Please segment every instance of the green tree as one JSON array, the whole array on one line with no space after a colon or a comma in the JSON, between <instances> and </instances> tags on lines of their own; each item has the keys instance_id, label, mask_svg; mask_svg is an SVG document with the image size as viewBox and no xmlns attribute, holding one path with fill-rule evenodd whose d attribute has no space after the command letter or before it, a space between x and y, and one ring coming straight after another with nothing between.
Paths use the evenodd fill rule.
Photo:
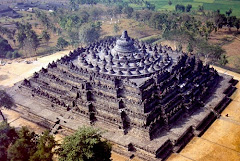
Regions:
<instances>
[{"instance_id":1,"label":"green tree","mask_svg":"<svg viewBox=\"0 0 240 161\"><path fill-rule=\"evenodd\" d=\"M213 23L214 22L207 21L206 24L208 34L210 34L213 30L214 32L215 26Z\"/></svg>"},{"instance_id":2,"label":"green tree","mask_svg":"<svg viewBox=\"0 0 240 161\"><path fill-rule=\"evenodd\" d=\"M46 43L47 41L47 46L51 37L50 36L50 35L47 30L43 30L42 35L41 33L41 37Z\"/></svg>"},{"instance_id":3,"label":"green tree","mask_svg":"<svg viewBox=\"0 0 240 161\"><path fill-rule=\"evenodd\" d=\"M70 4L71 7L73 11L78 10L78 8L79 8L77 3L76 2L78 1L74 0L69 0Z\"/></svg>"},{"instance_id":4,"label":"green tree","mask_svg":"<svg viewBox=\"0 0 240 161\"><path fill-rule=\"evenodd\" d=\"M8 53L7 51L6 58L10 59L14 59L20 57L21 55L17 52L19 51L12 51L14 52L10 51Z\"/></svg>"},{"instance_id":5,"label":"green tree","mask_svg":"<svg viewBox=\"0 0 240 161\"><path fill-rule=\"evenodd\" d=\"M188 4L186 8L186 12L190 12L192 7L192 5Z\"/></svg>"},{"instance_id":6,"label":"green tree","mask_svg":"<svg viewBox=\"0 0 240 161\"><path fill-rule=\"evenodd\" d=\"M6 39L5 39L0 36L0 49L1 53L0 51L0 57L2 58L6 58L6 56L8 52L12 52L14 50L12 48Z\"/></svg>"},{"instance_id":7,"label":"green tree","mask_svg":"<svg viewBox=\"0 0 240 161\"><path fill-rule=\"evenodd\" d=\"M201 12L205 11L204 10L204 7L200 5L198 7L198 11Z\"/></svg>"},{"instance_id":8,"label":"green tree","mask_svg":"<svg viewBox=\"0 0 240 161\"><path fill-rule=\"evenodd\" d=\"M240 19L236 19L234 23L234 24L237 29L237 33L240 27Z\"/></svg>"},{"instance_id":9,"label":"green tree","mask_svg":"<svg viewBox=\"0 0 240 161\"><path fill-rule=\"evenodd\" d=\"M21 57L21 54L17 51L16 50L10 54L13 56L11 58L13 59Z\"/></svg>"},{"instance_id":10,"label":"green tree","mask_svg":"<svg viewBox=\"0 0 240 161\"><path fill-rule=\"evenodd\" d=\"M80 29L79 30L79 41L82 43L87 44L95 41L99 39L100 35L101 24L97 23L99 24L92 23L89 23L82 25Z\"/></svg>"},{"instance_id":11,"label":"green tree","mask_svg":"<svg viewBox=\"0 0 240 161\"><path fill-rule=\"evenodd\" d=\"M230 16L228 17L227 18L227 25L229 29L229 31L231 31L231 27L234 27L234 24L237 19L236 16Z\"/></svg>"},{"instance_id":12,"label":"green tree","mask_svg":"<svg viewBox=\"0 0 240 161\"><path fill-rule=\"evenodd\" d=\"M38 141L37 148L36 152L30 157L30 161L53 161L53 157L54 153L53 151L57 144L52 135L50 135L49 131L45 131L40 137Z\"/></svg>"},{"instance_id":13,"label":"green tree","mask_svg":"<svg viewBox=\"0 0 240 161\"><path fill-rule=\"evenodd\" d=\"M219 12L215 12L214 17L213 16L214 20L215 27L216 25L218 29L221 28L222 28L222 27L227 21L227 19L225 15L224 14L220 14L220 10Z\"/></svg>"},{"instance_id":14,"label":"green tree","mask_svg":"<svg viewBox=\"0 0 240 161\"><path fill-rule=\"evenodd\" d=\"M226 10L226 15L229 17L232 13L232 9L230 8L227 12Z\"/></svg>"},{"instance_id":15,"label":"green tree","mask_svg":"<svg viewBox=\"0 0 240 161\"><path fill-rule=\"evenodd\" d=\"M162 27L163 34L171 30L170 29L171 26L166 23L167 24L163 24Z\"/></svg>"},{"instance_id":16,"label":"green tree","mask_svg":"<svg viewBox=\"0 0 240 161\"><path fill-rule=\"evenodd\" d=\"M101 8L97 7L93 7L90 11L89 13L92 18L92 20L96 21L96 20L100 19L99 18L104 12Z\"/></svg>"},{"instance_id":17,"label":"green tree","mask_svg":"<svg viewBox=\"0 0 240 161\"><path fill-rule=\"evenodd\" d=\"M163 24L165 24L165 26L168 26L169 22L168 19L168 15L164 13L154 13L151 17L149 21L150 25L156 29L162 30L163 28Z\"/></svg>"},{"instance_id":18,"label":"green tree","mask_svg":"<svg viewBox=\"0 0 240 161\"><path fill-rule=\"evenodd\" d=\"M94 129L91 127L82 127L77 130L73 135L65 137L63 142L58 150L59 150L58 154L59 156L59 161L110 161L111 153L111 145L106 141L102 141L101 136L102 133L98 130Z\"/></svg>"},{"instance_id":19,"label":"green tree","mask_svg":"<svg viewBox=\"0 0 240 161\"><path fill-rule=\"evenodd\" d=\"M74 10L78 9L78 5L88 4L89 5L94 5L98 3L100 1L98 0L70 0L70 4L73 10Z\"/></svg>"},{"instance_id":20,"label":"green tree","mask_svg":"<svg viewBox=\"0 0 240 161\"><path fill-rule=\"evenodd\" d=\"M183 5L178 4L175 6L175 10L178 11L184 12L185 10L185 6Z\"/></svg>"},{"instance_id":21,"label":"green tree","mask_svg":"<svg viewBox=\"0 0 240 161\"><path fill-rule=\"evenodd\" d=\"M73 21L69 16L69 19L68 17L65 25L65 29L68 31L71 31L73 27Z\"/></svg>"},{"instance_id":22,"label":"green tree","mask_svg":"<svg viewBox=\"0 0 240 161\"><path fill-rule=\"evenodd\" d=\"M86 23L90 20L89 19L90 16L87 11L83 11L81 12L80 13L80 20L81 24Z\"/></svg>"},{"instance_id":23,"label":"green tree","mask_svg":"<svg viewBox=\"0 0 240 161\"><path fill-rule=\"evenodd\" d=\"M97 4L98 0L76 0L78 4L87 4L92 5Z\"/></svg>"},{"instance_id":24,"label":"green tree","mask_svg":"<svg viewBox=\"0 0 240 161\"><path fill-rule=\"evenodd\" d=\"M118 6L114 7L113 11L114 15L121 15L122 14L123 6L121 5L116 5Z\"/></svg>"},{"instance_id":25,"label":"green tree","mask_svg":"<svg viewBox=\"0 0 240 161\"><path fill-rule=\"evenodd\" d=\"M212 45L210 44L206 41L200 41L196 43L198 44L197 47L198 53L204 54L203 55L205 58L205 63L206 63L213 60L218 61L222 58L221 57L225 52L226 51L219 46L217 45Z\"/></svg>"},{"instance_id":26,"label":"green tree","mask_svg":"<svg viewBox=\"0 0 240 161\"><path fill-rule=\"evenodd\" d=\"M136 11L134 13L133 11L133 16L132 16L137 22L140 18L140 12Z\"/></svg>"},{"instance_id":27,"label":"green tree","mask_svg":"<svg viewBox=\"0 0 240 161\"><path fill-rule=\"evenodd\" d=\"M114 32L115 34L119 32L120 30L119 26L117 25L119 24L115 24L113 27Z\"/></svg>"},{"instance_id":28,"label":"green tree","mask_svg":"<svg viewBox=\"0 0 240 161\"><path fill-rule=\"evenodd\" d=\"M6 58L11 59L12 57L12 52L7 52L6 57Z\"/></svg>"},{"instance_id":29,"label":"green tree","mask_svg":"<svg viewBox=\"0 0 240 161\"><path fill-rule=\"evenodd\" d=\"M14 144L9 147L8 152L8 159L11 161L28 161L32 155L33 155L36 150L36 143L34 139L35 138L35 134L34 132L30 132L27 127L22 127L18 133L19 138L16 140Z\"/></svg>"},{"instance_id":30,"label":"green tree","mask_svg":"<svg viewBox=\"0 0 240 161\"><path fill-rule=\"evenodd\" d=\"M132 7L127 6L123 8L123 13L127 14L127 17L130 18L131 17L134 10Z\"/></svg>"},{"instance_id":31,"label":"green tree","mask_svg":"<svg viewBox=\"0 0 240 161\"><path fill-rule=\"evenodd\" d=\"M5 91L1 90L0 91L0 107L4 107L9 109L14 105L14 101L13 100ZM5 120L6 120L4 116L1 111L0 109L0 114L4 121Z\"/></svg>"},{"instance_id":32,"label":"green tree","mask_svg":"<svg viewBox=\"0 0 240 161\"><path fill-rule=\"evenodd\" d=\"M187 50L189 53L193 52L193 47L191 42L189 42L187 46Z\"/></svg>"},{"instance_id":33,"label":"green tree","mask_svg":"<svg viewBox=\"0 0 240 161\"><path fill-rule=\"evenodd\" d=\"M88 13L83 11L83 12L80 13L80 16L73 14L75 15L71 15L61 16L59 19L59 23L62 29L64 29L68 31L69 32L73 30L74 28L78 28L84 23L88 21L89 15Z\"/></svg>"},{"instance_id":34,"label":"green tree","mask_svg":"<svg viewBox=\"0 0 240 161\"><path fill-rule=\"evenodd\" d=\"M7 159L7 150L10 144L14 143L17 138L18 135L17 134L14 128L10 127L8 123L5 121L1 122L0 123L0 160L2 161L6 161Z\"/></svg>"},{"instance_id":35,"label":"green tree","mask_svg":"<svg viewBox=\"0 0 240 161\"><path fill-rule=\"evenodd\" d=\"M67 42L63 37L60 37L59 39L58 37L57 46L59 49L62 49L68 46L69 44L68 40Z\"/></svg>"},{"instance_id":36,"label":"green tree","mask_svg":"<svg viewBox=\"0 0 240 161\"><path fill-rule=\"evenodd\" d=\"M180 51L178 52L182 51L182 47L183 48L181 43L178 43L177 47L177 51Z\"/></svg>"},{"instance_id":37,"label":"green tree","mask_svg":"<svg viewBox=\"0 0 240 161\"><path fill-rule=\"evenodd\" d=\"M154 11L155 9L155 5L147 1L145 1L145 5L147 9Z\"/></svg>"},{"instance_id":38,"label":"green tree","mask_svg":"<svg viewBox=\"0 0 240 161\"><path fill-rule=\"evenodd\" d=\"M13 33L14 35L14 30L12 31L5 27L0 26L0 34L4 35L8 34L6 35L10 35L14 36Z\"/></svg>"},{"instance_id":39,"label":"green tree","mask_svg":"<svg viewBox=\"0 0 240 161\"><path fill-rule=\"evenodd\" d=\"M23 48L25 52L26 56L28 56L32 55L32 53L36 54L36 51L40 44L39 39L35 31L32 30L32 28L31 24L27 23L27 24L16 23L18 31L17 36L17 41L19 42L20 48Z\"/></svg>"},{"instance_id":40,"label":"green tree","mask_svg":"<svg viewBox=\"0 0 240 161\"><path fill-rule=\"evenodd\" d=\"M68 31L68 35L70 40L70 45L72 45L72 47L77 47L79 44L79 35L78 31L74 30L73 30L69 32Z\"/></svg>"},{"instance_id":41,"label":"green tree","mask_svg":"<svg viewBox=\"0 0 240 161\"><path fill-rule=\"evenodd\" d=\"M171 23L171 27L170 28L174 30L175 30L179 27L178 26L175 20L174 19Z\"/></svg>"},{"instance_id":42,"label":"green tree","mask_svg":"<svg viewBox=\"0 0 240 161\"><path fill-rule=\"evenodd\" d=\"M221 65L226 65L228 62L227 57L224 53L223 55L221 55L219 62Z\"/></svg>"},{"instance_id":43,"label":"green tree","mask_svg":"<svg viewBox=\"0 0 240 161\"><path fill-rule=\"evenodd\" d=\"M40 21L42 24L43 25L48 29L52 26L53 26L51 23L50 19L48 18L47 14L42 11L38 10L35 10L36 16Z\"/></svg>"},{"instance_id":44,"label":"green tree","mask_svg":"<svg viewBox=\"0 0 240 161\"><path fill-rule=\"evenodd\" d=\"M136 11L139 12L139 20L143 21L146 25L146 23L149 24L151 23L149 21L152 16L153 12L152 12L148 10L145 10L141 11Z\"/></svg>"},{"instance_id":45,"label":"green tree","mask_svg":"<svg viewBox=\"0 0 240 161\"><path fill-rule=\"evenodd\" d=\"M171 7L172 4L172 1L170 0L168 2L168 3Z\"/></svg>"}]
</instances>

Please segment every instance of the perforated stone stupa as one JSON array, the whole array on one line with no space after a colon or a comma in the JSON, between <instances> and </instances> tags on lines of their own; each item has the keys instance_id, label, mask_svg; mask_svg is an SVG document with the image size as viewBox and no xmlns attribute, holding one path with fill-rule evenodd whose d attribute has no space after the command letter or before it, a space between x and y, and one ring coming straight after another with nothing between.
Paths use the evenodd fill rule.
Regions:
<instances>
[{"instance_id":1,"label":"perforated stone stupa","mask_svg":"<svg viewBox=\"0 0 240 161\"><path fill-rule=\"evenodd\" d=\"M104 44L96 46L91 46L84 54L79 56L79 61L75 60L74 65L85 68L92 69L92 71L119 77L135 78L146 77L157 72L162 70L168 67L173 63L173 58L169 57L168 53L161 51L161 49L156 46L155 47L147 46L143 44L134 45L134 40L129 37L126 30L124 31L121 37L115 43L114 41Z\"/></svg>"},{"instance_id":2,"label":"perforated stone stupa","mask_svg":"<svg viewBox=\"0 0 240 161\"><path fill-rule=\"evenodd\" d=\"M68 55L55 62L50 63L47 68L42 69L31 77L17 84L10 92L13 96L16 102L22 106L21 110L23 117L27 118L41 125L49 128L56 127L56 124L60 124L63 128L60 132L67 135L72 130L76 130L78 126L89 125L103 129L107 131L103 136L114 143L114 151L129 156L133 154L141 158L148 160L159 160L164 159L172 152L179 152L194 135L202 135L208 126L218 117L220 113L230 101L229 96L234 90L236 81L226 75L221 75L215 70L207 65L205 67L201 60L192 55L172 50L169 46L153 45L140 42L129 37L127 31L124 31L121 37L104 40L94 43L84 48L79 48Z\"/></svg>"}]
</instances>

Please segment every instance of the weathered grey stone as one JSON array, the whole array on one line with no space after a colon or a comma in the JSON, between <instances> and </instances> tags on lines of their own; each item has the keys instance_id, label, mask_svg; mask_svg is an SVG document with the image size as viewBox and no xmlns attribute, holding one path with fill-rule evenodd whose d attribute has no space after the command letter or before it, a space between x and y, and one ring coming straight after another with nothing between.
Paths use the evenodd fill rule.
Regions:
<instances>
[{"instance_id":1,"label":"weathered grey stone","mask_svg":"<svg viewBox=\"0 0 240 161\"><path fill-rule=\"evenodd\" d=\"M97 42L71 52L69 56L65 56L56 62L50 63L47 69L44 68L39 72L14 87L12 95L17 103L24 106L30 112L25 115L31 116L35 119L43 118L46 120L55 120L54 116L61 116L69 122L62 126L76 130L81 125L89 125L101 128L108 131L103 136L121 147L119 152L129 154L134 152L127 150L133 147L137 150L133 153L146 160L154 160L158 158L164 159L171 151L178 151L192 138L194 134L201 134L217 116L216 116L230 100L228 96L234 89L233 85L234 81L231 77L224 75L219 76L216 70L212 69L208 65L204 66L200 60L181 52L174 51L166 46L152 46L136 42L127 35L125 31L119 40L110 39ZM159 53L160 49L163 53Z\"/></svg>"}]
</instances>

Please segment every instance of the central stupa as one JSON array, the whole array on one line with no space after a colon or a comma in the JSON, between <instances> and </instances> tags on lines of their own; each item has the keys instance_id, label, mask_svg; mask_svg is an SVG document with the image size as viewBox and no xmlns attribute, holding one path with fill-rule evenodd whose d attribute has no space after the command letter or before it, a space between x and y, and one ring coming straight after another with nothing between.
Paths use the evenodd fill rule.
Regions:
<instances>
[{"instance_id":1,"label":"central stupa","mask_svg":"<svg viewBox=\"0 0 240 161\"><path fill-rule=\"evenodd\" d=\"M137 52L139 51L135 48L134 44L134 40L129 37L127 31L125 31L127 30L123 31L122 36L116 41L116 45L113 50L113 52L115 51L116 53L127 54Z\"/></svg>"},{"instance_id":2,"label":"central stupa","mask_svg":"<svg viewBox=\"0 0 240 161\"><path fill-rule=\"evenodd\" d=\"M110 42L106 48L104 45L100 45L90 48L86 51L86 55L80 55L79 57L80 65L76 61L75 64L77 65L88 68L101 73L124 77L133 78L137 78L145 76L149 76L152 74L164 69L168 67L172 64L172 58L166 53L160 49L156 47L152 48L150 45L146 47L146 44L135 44L133 39L128 36L127 31L124 31L121 37L115 42Z\"/></svg>"}]
</instances>

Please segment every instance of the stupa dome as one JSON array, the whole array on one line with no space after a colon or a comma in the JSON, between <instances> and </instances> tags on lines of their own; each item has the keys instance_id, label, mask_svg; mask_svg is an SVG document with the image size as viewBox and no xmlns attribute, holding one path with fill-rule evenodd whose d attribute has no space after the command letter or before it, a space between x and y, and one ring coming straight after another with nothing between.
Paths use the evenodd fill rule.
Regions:
<instances>
[{"instance_id":1,"label":"stupa dome","mask_svg":"<svg viewBox=\"0 0 240 161\"><path fill-rule=\"evenodd\" d=\"M135 52L136 50L135 45L134 47L134 42L128 35L127 31L125 31L127 30L123 31L122 35L116 42L116 46L112 49L115 50L116 52L123 53L128 53Z\"/></svg>"},{"instance_id":2,"label":"stupa dome","mask_svg":"<svg viewBox=\"0 0 240 161\"><path fill-rule=\"evenodd\" d=\"M123 31L123 32L120 38L107 41L103 41L94 47L100 50L94 53L90 47L85 52L85 54L79 55L83 57L77 59L80 61L75 65L79 65L84 68L89 68L87 69L98 71L103 74L108 75L124 77L132 78L136 78L147 77L163 69L167 68L167 66L173 63L173 60L166 54L163 56L158 52L156 47L154 48L149 44L141 43L143 44L135 43L133 39L129 37L127 31ZM101 70L96 68L101 67ZM155 48L155 51L151 50Z\"/></svg>"}]
</instances>

